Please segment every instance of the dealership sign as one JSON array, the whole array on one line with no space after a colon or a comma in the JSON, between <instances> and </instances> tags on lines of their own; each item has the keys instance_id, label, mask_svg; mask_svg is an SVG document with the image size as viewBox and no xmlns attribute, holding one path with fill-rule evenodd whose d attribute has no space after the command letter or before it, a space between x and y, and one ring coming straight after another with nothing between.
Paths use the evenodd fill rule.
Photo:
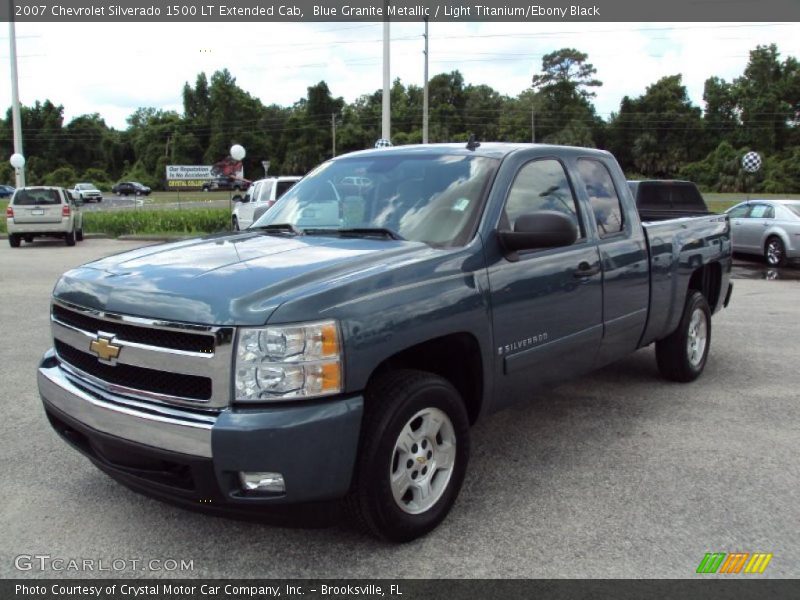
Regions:
<instances>
[{"instance_id":1,"label":"dealership sign","mask_svg":"<svg viewBox=\"0 0 800 600\"><path fill-rule=\"evenodd\" d=\"M167 188L172 190L189 189L200 189L208 181L220 176L228 176L237 179L243 179L243 167L240 161L233 161L229 158L214 165L166 165L166 172Z\"/></svg>"}]
</instances>

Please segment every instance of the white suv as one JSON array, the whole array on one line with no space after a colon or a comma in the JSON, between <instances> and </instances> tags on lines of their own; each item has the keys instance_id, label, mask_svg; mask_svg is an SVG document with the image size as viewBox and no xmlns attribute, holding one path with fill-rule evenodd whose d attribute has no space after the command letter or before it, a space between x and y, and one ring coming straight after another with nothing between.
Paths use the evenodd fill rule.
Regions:
<instances>
[{"instance_id":1,"label":"white suv","mask_svg":"<svg viewBox=\"0 0 800 600\"><path fill-rule=\"evenodd\" d=\"M258 209L259 216L275 203L282 195L302 178L295 176L278 176L255 181L240 200L235 203L232 216L232 226L234 230L246 229L255 221L254 215Z\"/></svg>"},{"instance_id":2,"label":"white suv","mask_svg":"<svg viewBox=\"0 0 800 600\"><path fill-rule=\"evenodd\" d=\"M83 241L83 228L82 213L79 207L82 201L74 201L71 193L63 188L53 187L24 187L16 190L6 210L8 238L11 247L19 247L23 239L30 244L36 236L63 237L68 246L74 246L76 241Z\"/></svg>"}]
</instances>

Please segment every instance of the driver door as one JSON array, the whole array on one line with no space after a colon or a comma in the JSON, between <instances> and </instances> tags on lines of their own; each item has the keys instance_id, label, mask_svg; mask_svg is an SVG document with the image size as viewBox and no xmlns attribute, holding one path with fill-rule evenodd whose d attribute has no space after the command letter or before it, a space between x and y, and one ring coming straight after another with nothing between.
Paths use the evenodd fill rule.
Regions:
<instances>
[{"instance_id":1,"label":"driver door","mask_svg":"<svg viewBox=\"0 0 800 600\"><path fill-rule=\"evenodd\" d=\"M562 211L576 221L579 232L574 244L564 247L539 249L519 252L517 258L501 255L489 263L488 270L491 298L497 380L500 384L501 405L530 394L537 385L550 383L590 370L602 338L602 275L598 248L587 227L582 208L575 195L565 166L554 157L530 160L520 167L509 190L499 225L499 229L513 229L515 221L519 216L540 210Z\"/></svg>"}]
</instances>

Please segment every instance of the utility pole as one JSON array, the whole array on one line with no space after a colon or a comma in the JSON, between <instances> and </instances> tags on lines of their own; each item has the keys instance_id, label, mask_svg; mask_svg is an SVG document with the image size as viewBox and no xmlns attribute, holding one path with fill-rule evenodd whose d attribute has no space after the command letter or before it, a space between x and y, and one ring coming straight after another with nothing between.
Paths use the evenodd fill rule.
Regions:
<instances>
[{"instance_id":1,"label":"utility pole","mask_svg":"<svg viewBox=\"0 0 800 600\"><path fill-rule=\"evenodd\" d=\"M11 77L12 105L13 135L14 149L14 153L24 156L22 140L21 120L18 87L18 76L16 47L15 24L13 17L13 10L9 22L10 63ZM25 187L26 183L24 165L19 168L15 168L16 181L15 182L17 188Z\"/></svg>"},{"instance_id":2,"label":"utility pole","mask_svg":"<svg viewBox=\"0 0 800 600\"><path fill-rule=\"evenodd\" d=\"M387 140L391 140L391 113L390 90L390 26L388 18L388 11L389 1L385 1L385 18L383 26L383 87L382 110L382 132L381 137Z\"/></svg>"},{"instance_id":3,"label":"utility pole","mask_svg":"<svg viewBox=\"0 0 800 600\"><path fill-rule=\"evenodd\" d=\"M535 143L535 109L532 105L531 112L531 137L532 143Z\"/></svg>"},{"instance_id":4,"label":"utility pole","mask_svg":"<svg viewBox=\"0 0 800 600\"><path fill-rule=\"evenodd\" d=\"M424 79L423 102L423 114L422 137L422 143L426 145L429 141L429 92L428 79L429 75L428 71L429 65L429 57L428 44L429 40L428 27L428 18L427 15L424 19L425 26L424 41Z\"/></svg>"},{"instance_id":5,"label":"utility pole","mask_svg":"<svg viewBox=\"0 0 800 600\"><path fill-rule=\"evenodd\" d=\"M336 155L336 126L335 113L332 113L331 116L332 138L332 156L335 157Z\"/></svg>"}]
</instances>

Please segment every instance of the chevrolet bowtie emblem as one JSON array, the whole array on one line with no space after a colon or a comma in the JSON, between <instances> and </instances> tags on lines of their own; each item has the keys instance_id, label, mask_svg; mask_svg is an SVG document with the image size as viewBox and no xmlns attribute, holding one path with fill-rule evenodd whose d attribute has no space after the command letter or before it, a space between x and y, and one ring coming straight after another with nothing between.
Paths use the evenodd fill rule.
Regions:
<instances>
[{"instance_id":1,"label":"chevrolet bowtie emblem","mask_svg":"<svg viewBox=\"0 0 800 600\"><path fill-rule=\"evenodd\" d=\"M106 362L113 364L114 360L119 356L121 350L120 346L113 345L114 336L108 337L98 335L96 339L91 341L90 346L90 351L97 355L100 360Z\"/></svg>"}]
</instances>

